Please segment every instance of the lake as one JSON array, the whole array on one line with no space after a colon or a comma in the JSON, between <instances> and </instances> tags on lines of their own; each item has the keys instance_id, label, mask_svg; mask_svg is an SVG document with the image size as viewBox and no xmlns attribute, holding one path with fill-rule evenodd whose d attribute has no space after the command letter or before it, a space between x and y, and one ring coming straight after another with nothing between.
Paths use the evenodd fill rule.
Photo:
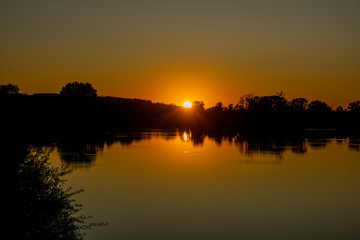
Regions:
<instances>
[{"instance_id":1,"label":"lake","mask_svg":"<svg viewBox=\"0 0 360 240\"><path fill-rule=\"evenodd\" d=\"M85 239L259 239L360 239L360 142L358 138L344 137L335 137L330 135L314 134L307 136L279 137L269 136L245 137L238 134L226 135L185 132L164 132L152 131L118 135L109 140L92 143L85 142L57 143L49 158L54 165L67 165L74 171L66 176L68 185L85 191L77 196L77 201L83 205L83 213L94 216L94 221L106 221L108 226L98 227L86 232Z\"/></svg>"}]
</instances>

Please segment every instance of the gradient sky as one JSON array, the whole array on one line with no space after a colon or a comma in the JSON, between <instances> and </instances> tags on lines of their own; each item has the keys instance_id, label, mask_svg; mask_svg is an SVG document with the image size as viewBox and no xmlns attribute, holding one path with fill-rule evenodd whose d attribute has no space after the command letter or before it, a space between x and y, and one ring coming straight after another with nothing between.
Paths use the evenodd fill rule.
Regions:
<instances>
[{"instance_id":1,"label":"gradient sky","mask_svg":"<svg viewBox=\"0 0 360 240\"><path fill-rule=\"evenodd\" d=\"M67 82L80 81L92 83L100 95L148 99L157 102L181 104L185 101L203 100L208 108L220 100L226 104L236 103L241 95L248 93L268 95L281 91L285 92L287 98L303 97L322 100L333 106L343 105L360 98L360 0L350 0L274 1L266 0L239 1L223 0L160 1L144 0L118 1L65 0L57 1L6 1L0 0L0 84L13 83L19 85L21 92L31 93L42 92L58 92Z\"/></svg>"}]
</instances>

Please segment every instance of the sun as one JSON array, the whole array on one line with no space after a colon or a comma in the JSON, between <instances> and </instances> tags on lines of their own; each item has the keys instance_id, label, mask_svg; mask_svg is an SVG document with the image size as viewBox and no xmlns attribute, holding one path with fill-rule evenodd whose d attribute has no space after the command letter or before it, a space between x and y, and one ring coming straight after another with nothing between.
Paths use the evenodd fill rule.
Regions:
<instances>
[{"instance_id":1,"label":"sun","mask_svg":"<svg viewBox=\"0 0 360 240\"><path fill-rule=\"evenodd\" d=\"M183 103L183 107L187 108L191 108L192 106L191 102L187 101Z\"/></svg>"}]
</instances>

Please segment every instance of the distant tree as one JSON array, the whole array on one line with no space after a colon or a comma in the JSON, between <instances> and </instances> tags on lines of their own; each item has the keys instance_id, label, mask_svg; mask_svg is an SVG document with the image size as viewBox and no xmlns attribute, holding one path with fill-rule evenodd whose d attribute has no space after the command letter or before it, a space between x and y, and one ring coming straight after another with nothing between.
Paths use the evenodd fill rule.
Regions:
<instances>
[{"instance_id":1,"label":"distant tree","mask_svg":"<svg viewBox=\"0 0 360 240\"><path fill-rule=\"evenodd\" d=\"M349 103L349 104L347 108L349 111L356 112L360 112L360 101L356 101Z\"/></svg>"},{"instance_id":2,"label":"distant tree","mask_svg":"<svg viewBox=\"0 0 360 240\"><path fill-rule=\"evenodd\" d=\"M221 102L220 102L216 103L216 104L213 108L214 110L219 111L223 111L224 109L223 103Z\"/></svg>"},{"instance_id":3,"label":"distant tree","mask_svg":"<svg viewBox=\"0 0 360 240\"><path fill-rule=\"evenodd\" d=\"M16 85L10 84L6 84L8 85L0 85L0 96L17 95L19 94L19 87Z\"/></svg>"},{"instance_id":4,"label":"distant tree","mask_svg":"<svg viewBox=\"0 0 360 240\"><path fill-rule=\"evenodd\" d=\"M69 83L64 86L60 92L60 95L63 96L69 97L86 98L92 98L97 97L97 90L94 89L90 83L86 83L72 82L74 83Z\"/></svg>"},{"instance_id":5,"label":"distant tree","mask_svg":"<svg viewBox=\"0 0 360 240\"><path fill-rule=\"evenodd\" d=\"M199 110L201 111L205 110L204 103L203 101L194 101L192 106L195 110Z\"/></svg>"},{"instance_id":6,"label":"distant tree","mask_svg":"<svg viewBox=\"0 0 360 240\"><path fill-rule=\"evenodd\" d=\"M331 111L331 107L329 106L324 102L317 100L310 102L308 106L308 111L313 112L329 112Z\"/></svg>"},{"instance_id":7,"label":"distant tree","mask_svg":"<svg viewBox=\"0 0 360 240\"><path fill-rule=\"evenodd\" d=\"M278 92L275 94L280 97L285 97L285 93L282 91Z\"/></svg>"},{"instance_id":8,"label":"distant tree","mask_svg":"<svg viewBox=\"0 0 360 240\"><path fill-rule=\"evenodd\" d=\"M289 104L290 108L295 111L305 111L307 107L308 103L308 100L304 98L296 98L292 100L291 100Z\"/></svg>"},{"instance_id":9,"label":"distant tree","mask_svg":"<svg viewBox=\"0 0 360 240\"><path fill-rule=\"evenodd\" d=\"M345 112L344 108L342 106L338 106L336 109L336 112Z\"/></svg>"},{"instance_id":10,"label":"distant tree","mask_svg":"<svg viewBox=\"0 0 360 240\"><path fill-rule=\"evenodd\" d=\"M227 111L233 111L234 109L234 105L233 104L229 104L227 108Z\"/></svg>"},{"instance_id":11,"label":"distant tree","mask_svg":"<svg viewBox=\"0 0 360 240\"><path fill-rule=\"evenodd\" d=\"M239 103L235 105L234 110L236 111L240 111L245 110L244 106L243 105L239 105Z\"/></svg>"},{"instance_id":12,"label":"distant tree","mask_svg":"<svg viewBox=\"0 0 360 240\"><path fill-rule=\"evenodd\" d=\"M253 93L249 93L251 94L246 94L240 97L239 101L238 105L237 103L239 109L244 109L249 110L251 108L251 104L255 103L255 99L258 97L255 97Z\"/></svg>"},{"instance_id":13,"label":"distant tree","mask_svg":"<svg viewBox=\"0 0 360 240\"><path fill-rule=\"evenodd\" d=\"M276 95L260 97L259 102L259 110L261 111L274 112L278 112L285 111L287 108L287 101L283 96L285 95L281 92Z\"/></svg>"}]
</instances>

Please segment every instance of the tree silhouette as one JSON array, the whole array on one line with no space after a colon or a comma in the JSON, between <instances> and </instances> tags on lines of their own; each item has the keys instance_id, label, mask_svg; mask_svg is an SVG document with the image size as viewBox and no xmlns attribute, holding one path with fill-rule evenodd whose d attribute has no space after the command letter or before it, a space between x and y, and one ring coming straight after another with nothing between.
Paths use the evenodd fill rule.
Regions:
<instances>
[{"instance_id":1,"label":"tree silhouette","mask_svg":"<svg viewBox=\"0 0 360 240\"><path fill-rule=\"evenodd\" d=\"M260 96L254 96L254 94L247 94L240 97L239 103L235 106L235 110L247 110L251 112L279 112L284 111L288 109L288 103L284 96L283 92L281 92L275 95L259 97Z\"/></svg>"},{"instance_id":2,"label":"tree silhouette","mask_svg":"<svg viewBox=\"0 0 360 240\"><path fill-rule=\"evenodd\" d=\"M307 99L303 98L296 98L292 100L289 103L290 108L295 111L305 111L307 107L308 101Z\"/></svg>"},{"instance_id":3,"label":"tree silhouette","mask_svg":"<svg viewBox=\"0 0 360 240\"><path fill-rule=\"evenodd\" d=\"M331 107L329 106L324 102L317 100L310 102L308 106L308 110L311 112L329 112L331 111Z\"/></svg>"},{"instance_id":4,"label":"tree silhouette","mask_svg":"<svg viewBox=\"0 0 360 240\"><path fill-rule=\"evenodd\" d=\"M356 112L360 112L360 101L355 101L350 103L349 102L348 109L349 111Z\"/></svg>"},{"instance_id":5,"label":"tree silhouette","mask_svg":"<svg viewBox=\"0 0 360 240\"><path fill-rule=\"evenodd\" d=\"M225 109L228 111L233 111L234 109L234 105L233 104L229 104L227 108Z\"/></svg>"},{"instance_id":6,"label":"tree silhouette","mask_svg":"<svg viewBox=\"0 0 360 240\"><path fill-rule=\"evenodd\" d=\"M236 108L241 109L250 110L256 103L258 101L258 97L255 97L253 93L249 93L251 94L248 94L241 96L237 105L238 107Z\"/></svg>"},{"instance_id":7,"label":"tree silhouette","mask_svg":"<svg viewBox=\"0 0 360 240\"><path fill-rule=\"evenodd\" d=\"M14 230L8 235L17 239L63 239L76 240L83 239L83 229L91 229L91 226L100 224L87 222L91 217L80 214L81 209L81 205L77 203L73 196L83 191L83 190L74 191L70 188L65 188L65 181L63 177L71 170L52 166L48 161L51 148L39 148L31 147L23 160L19 165L17 172L12 176L15 182L12 196L13 200L9 203L12 210L11 217L15 221L11 223L10 228L5 230Z\"/></svg>"},{"instance_id":8,"label":"tree silhouette","mask_svg":"<svg viewBox=\"0 0 360 240\"><path fill-rule=\"evenodd\" d=\"M336 109L336 112L345 112L344 108L342 106L338 106Z\"/></svg>"},{"instance_id":9,"label":"tree silhouette","mask_svg":"<svg viewBox=\"0 0 360 240\"><path fill-rule=\"evenodd\" d=\"M86 98L92 98L97 97L97 90L94 89L90 83L85 83L73 82L65 85L60 92L60 95L63 96L69 97Z\"/></svg>"},{"instance_id":10,"label":"tree silhouette","mask_svg":"<svg viewBox=\"0 0 360 240\"><path fill-rule=\"evenodd\" d=\"M223 111L224 110L224 106L222 102L217 102L219 103L215 103L217 104L213 107L212 108L213 110L218 111Z\"/></svg>"},{"instance_id":11,"label":"tree silhouette","mask_svg":"<svg viewBox=\"0 0 360 240\"><path fill-rule=\"evenodd\" d=\"M204 103L203 101L194 101L192 107L196 110L204 111L205 110Z\"/></svg>"},{"instance_id":12,"label":"tree silhouette","mask_svg":"<svg viewBox=\"0 0 360 240\"><path fill-rule=\"evenodd\" d=\"M0 85L0 96L17 95L19 94L19 87L16 85L10 84L6 84L8 85Z\"/></svg>"},{"instance_id":13,"label":"tree silhouette","mask_svg":"<svg viewBox=\"0 0 360 240\"><path fill-rule=\"evenodd\" d=\"M280 112L286 110L287 106L287 100L284 98L282 93L277 94L279 95L268 96L260 97L259 102L259 104L260 110L268 112Z\"/></svg>"}]
</instances>

